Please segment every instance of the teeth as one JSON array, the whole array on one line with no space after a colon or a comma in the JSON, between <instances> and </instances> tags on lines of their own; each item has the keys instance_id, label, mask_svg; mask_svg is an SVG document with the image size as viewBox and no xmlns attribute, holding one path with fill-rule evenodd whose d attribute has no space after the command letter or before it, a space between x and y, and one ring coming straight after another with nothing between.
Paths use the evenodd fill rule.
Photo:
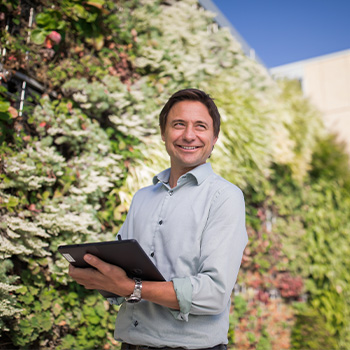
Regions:
<instances>
[{"instance_id":1,"label":"teeth","mask_svg":"<svg viewBox=\"0 0 350 350\"><path fill-rule=\"evenodd\" d=\"M190 150L196 149L196 147L191 147L181 146L183 149Z\"/></svg>"}]
</instances>

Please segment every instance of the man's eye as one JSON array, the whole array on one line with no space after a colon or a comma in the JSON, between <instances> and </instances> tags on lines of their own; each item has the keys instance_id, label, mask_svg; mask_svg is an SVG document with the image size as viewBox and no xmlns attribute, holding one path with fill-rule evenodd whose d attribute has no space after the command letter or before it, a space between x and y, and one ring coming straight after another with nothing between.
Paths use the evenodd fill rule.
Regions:
<instances>
[{"instance_id":1,"label":"man's eye","mask_svg":"<svg viewBox=\"0 0 350 350\"><path fill-rule=\"evenodd\" d=\"M206 125L202 124L200 124L197 126L201 129L206 129Z\"/></svg>"}]
</instances>

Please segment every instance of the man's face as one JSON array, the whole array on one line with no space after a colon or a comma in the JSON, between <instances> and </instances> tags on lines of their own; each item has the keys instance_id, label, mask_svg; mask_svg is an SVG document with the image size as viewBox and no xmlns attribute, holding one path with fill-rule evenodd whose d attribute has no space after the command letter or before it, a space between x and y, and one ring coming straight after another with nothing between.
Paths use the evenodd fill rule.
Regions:
<instances>
[{"instance_id":1,"label":"man's face","mask_svg":"<svg viewBox=\"0 0 350 350\"><path fill-rule=\"evenodd\" d=\"M205 163L212 151L217 139L214 135L213 121L206 106L200 102L196 101L183 101L175 104L168 113L165 131L162 135L162 138L165 143L166 149L170 157L172 170L178 171L184 173L200 165Z\"/></svg>"}]
</instances>

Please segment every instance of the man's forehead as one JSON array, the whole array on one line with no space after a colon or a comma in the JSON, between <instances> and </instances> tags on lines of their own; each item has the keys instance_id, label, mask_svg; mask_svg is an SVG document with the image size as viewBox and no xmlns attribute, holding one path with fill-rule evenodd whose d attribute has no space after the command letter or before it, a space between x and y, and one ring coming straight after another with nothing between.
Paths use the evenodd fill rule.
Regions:
<instances>
[{"instance_id":1,"label":"man's forehead","mask_svg":"<svg viewBox=\"0 0 350 350\"><path fill-rule=\"evenodd\" d=\"M202 102L196 101L187 100L185 101L180 101L173 105L168 114L169 115L181 115L185 114L192 115L198 113L198 115L205 115L210 116L208 109Z\"/></svg>"}]
</instances>

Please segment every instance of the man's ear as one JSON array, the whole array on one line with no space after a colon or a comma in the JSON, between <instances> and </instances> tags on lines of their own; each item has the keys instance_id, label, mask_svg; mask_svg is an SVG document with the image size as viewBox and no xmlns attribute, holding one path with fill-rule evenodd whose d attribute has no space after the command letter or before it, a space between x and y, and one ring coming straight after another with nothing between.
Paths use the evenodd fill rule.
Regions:
<instances>
[{"instance_id":1,"label":"man's ear","mask_svg":"<svg viewBox=\"0 0 350 350\"><path fill-rule=\"evenodd\" d=\"M165 142L165 138L164 133L161 133L161 137L163 141L164 142Z\"/></svg>"}]
</instances>

